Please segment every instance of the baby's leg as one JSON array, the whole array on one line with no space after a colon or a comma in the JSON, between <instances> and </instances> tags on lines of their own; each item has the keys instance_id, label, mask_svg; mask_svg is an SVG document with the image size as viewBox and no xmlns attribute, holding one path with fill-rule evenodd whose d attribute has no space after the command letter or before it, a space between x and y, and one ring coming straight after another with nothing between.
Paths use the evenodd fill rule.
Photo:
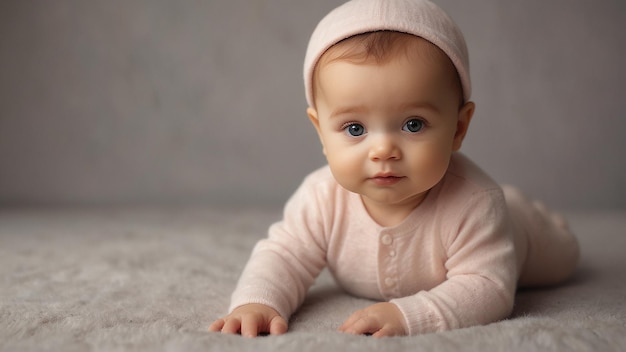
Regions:
<instances>
[{"instance_id":1,"label":"baby's leg","mask_svg":"<svg viewBox=\"0 0 626 352\"><path fill-rule=\"evenodd\" d=\"M511 186L503 186L503 189L516 236L516 245L522 244L526 246L525 250L518 251L518 255L526 257L517 261L521 264L519 282L520 287L536 286L557 284L569 278L575 269L579 258L579 247L576 238L570 231L563 216L550 212L542 203L529 201L521 192Z\"/></svg>"}]
</instances>

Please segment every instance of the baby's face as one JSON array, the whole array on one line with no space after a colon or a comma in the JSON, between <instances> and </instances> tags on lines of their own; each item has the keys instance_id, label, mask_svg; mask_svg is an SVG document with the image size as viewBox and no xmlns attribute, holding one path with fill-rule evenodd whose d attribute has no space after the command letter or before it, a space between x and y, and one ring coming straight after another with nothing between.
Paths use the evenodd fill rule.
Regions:
<instances>
[{"instance_id":1,"label":"baby's face","mask_svg":"<svg viewBox=\"0 0 626 352\"><path fill-rule=\"evenodd\" d=\"M469 103L459 109L459 95L453 84L456 73L452 64L426 56L420 57L399 55L383 64L377 64L373 62L355 63L344 60L334 60L319 67L316 95L316 109L310 108L308 113L318 132L326 156L334 177L344 188L361 195L366 205L380 205L417 206L425 196L428 190L438 183L446 172L452 152L459 149L473 110L473 104Z\"/></svg>"}]
</instances>

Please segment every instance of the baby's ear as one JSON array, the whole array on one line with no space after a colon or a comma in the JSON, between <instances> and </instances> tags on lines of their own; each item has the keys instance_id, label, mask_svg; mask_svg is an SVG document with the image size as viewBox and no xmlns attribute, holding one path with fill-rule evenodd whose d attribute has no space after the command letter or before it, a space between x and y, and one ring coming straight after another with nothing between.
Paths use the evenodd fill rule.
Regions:
<instances>
[{"instance_id":1,"label":"baby's ear","mask_svg":"<svg viewBox=\"0 0 626 352\"><path fill-rule=\"evenodd\" d=\"M309 118L316 130L321 143L323 148L323 152L325 156L326 155L326 151L324 146L324 142L322 136L319 119L318 115L317 110L311 107L307 107L307 114Z\"/></svg>"},{"instance_id":2,"label":"baby's ear","mask_svg":"<svg viewBox=\"0 0 626 352\"><path fill-rule=\"evenodd\" d=\"M306 111L309 118L318 132L319 134L319 121L317 112L314 108L310 107L308 107Z\"/></svg>"},{"instance_id":3,"label":"baby's ear","mask_svg":"<svg viewBox=\"0 0 626 352\"><path fill-rule=\"evenodd\" d=\"M467 102L460 108L458 113L457 128L454 138L453 145L453 150L458 151L461 147L464 139L466 135L472 118L475 110L475 104L472 102Z\"/></svg>"}]
</instances>

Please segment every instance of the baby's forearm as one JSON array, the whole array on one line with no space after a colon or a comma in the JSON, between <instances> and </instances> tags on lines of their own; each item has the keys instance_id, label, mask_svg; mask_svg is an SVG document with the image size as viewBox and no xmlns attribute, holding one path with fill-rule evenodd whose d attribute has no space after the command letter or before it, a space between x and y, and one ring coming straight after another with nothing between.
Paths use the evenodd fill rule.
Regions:
<instances>
[{"instance_id":1,"label":"baby's forearm","mask_svg":"<svg viewBox=\"0 0 626 352\"><path fill-rule=\"evenodd\" d=\"M506 318L512 311L515 293L513 288L508 288L504 285L493 280L479 275L464 275L449 279L440 285L429 291L423 291L411 296L392 300L391 302L397 305L405 317L410 335L442 331L478 325L483 325Z\"/></svg>"},{"instance_id":2,"label":"baby's forearm","mask_svg":"<svg viewBox=\"0 0 626 352\"><path fill-rule=\"evenodd\" d=\"M252 303L258 303L266 305L276 310L280 315L286 319L301 305L305 298L308 290L323 267L323 262L311 264L305 255L293 252L294 248L290 248L279 241L269 239L258 242L239 280L237 287L232 296L230 310L242 305Z\"/></svg>"}]
</instances>

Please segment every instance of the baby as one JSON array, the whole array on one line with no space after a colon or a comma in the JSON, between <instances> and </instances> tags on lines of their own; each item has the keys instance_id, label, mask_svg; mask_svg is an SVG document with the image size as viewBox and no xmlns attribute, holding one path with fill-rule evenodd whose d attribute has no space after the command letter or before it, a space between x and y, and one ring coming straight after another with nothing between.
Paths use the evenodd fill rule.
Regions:
<instances>
[{"instance_id":1,"label":"baby","mask_svg":"<svg viewBox=\"0 0 626 352\"><path fill-rule=\"evenodd\" d=\"M286 205L283 220L271 226L268 237L257 244L232 296L230 314L210 325L209 330L253 336L263 333L280 334L287 332L289 318L304 301L307 291L323 268L328 267L337 283L350 294L380 302L352 314L339 329L343 332L378 336L411 335L492 323L510 315L517 286L553 285L570 277L577 263L580 249L563 218L546 210L541 204L530 201L513 188L501 187L459 151L476 107L471 101L468 52L462 34L450 18L433 3L422 0L353 0L335 9L319 23L311 38L305 59L304 72L309 117L318 134L329 165L310 174Z\"/></svg>"}]
</instances>

